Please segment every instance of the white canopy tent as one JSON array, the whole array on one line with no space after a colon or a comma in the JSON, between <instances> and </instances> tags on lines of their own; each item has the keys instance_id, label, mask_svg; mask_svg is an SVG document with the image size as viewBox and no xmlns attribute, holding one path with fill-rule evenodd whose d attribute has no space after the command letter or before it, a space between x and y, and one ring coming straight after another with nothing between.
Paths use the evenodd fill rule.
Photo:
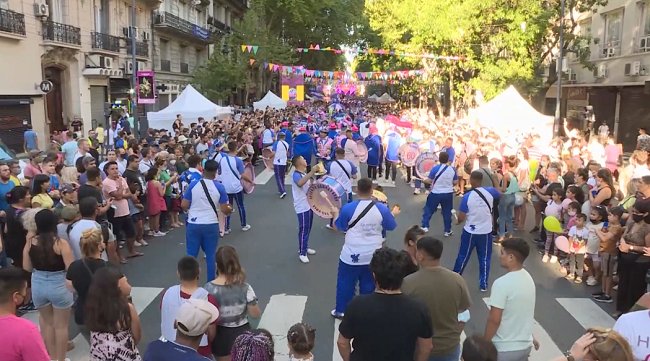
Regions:
<instances>
[{"instance_id":1,"label":"white canopy tent","mask_svg":"<svg viewBox=\"0 0 650 361\"><path fill-rule=\"evenodd\" d=\"M390 103L396 101L387 93L385 93L380 97L375 100L380 103Z\"/></svg>"},{"instance_id":2,"label":"white canopy tent","mask_svg":"<svg viewBox=\"0 0 650 361\"><path fill-rule=\"evenodd\" d=\"M373 102L377 101L378 97L379 98L376 94L374 94L370 95L367 99L370 101L374 101Z\"/></svg>"},{"instance_id":3,"label":"white canopy tent","mask_svg":"<svg viewBox=\"0 0 650 361\"><path fill-rule=\"evenodd\" d=\"M263 110L267 107L274 109L285 109L287 105L287 102L270 91L267 92L267 93L260 101L254 102L254 110Z\"/></svg>"},{"instance_id":4,"label":"white canopy tent","mask_svg":"<svg viewBox=\"0 0 650 361\"><path fill-rule=\"evenodd\" d=\"M177 114L181 114L187 122L196 122L199 117L202 117L209 121L214 117L217 117L232 114L232 107L222 107L215 104L206 98L189 84L174 102L164 109L157 112L147 112L147 118L149 123L149 127L156 129L172 129L173 122L176 118Z\"/></svg>"}]
</instances>

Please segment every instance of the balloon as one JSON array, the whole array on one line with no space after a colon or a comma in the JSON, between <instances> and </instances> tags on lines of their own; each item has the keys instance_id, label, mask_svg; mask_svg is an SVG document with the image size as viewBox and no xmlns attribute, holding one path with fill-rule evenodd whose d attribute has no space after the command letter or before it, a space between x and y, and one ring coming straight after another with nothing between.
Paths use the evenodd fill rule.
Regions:
<instances>
[{"instance_id":1,"label":"balloon","mask_svg":"<svg viewBox=\"0 0 650 361\"><path fill-rule=\"evenodd\" d=\"M572 200L567 198L563 200L562 205L562 206L564 210L568 210L569 204L572 203Z\"/></svg>"},{"instance_id":2,"label":"balloon","mask_svg":"<svg viewBox=\"0 0 650 361\"><path fill-rule=\"evenodd\" d=\"M543 224L545 229L550 232L555 233L562 233L563 231L559 221L556 217L550 216L548 216L544 219Z\"/></svg>"},{"instance_id":3,"label":"balloon","mask_svg":"<svg viewBox=\"0 0 650 361\"><path fill-rule=\"evenodd\" d=\"M555 246L560 250L566 253L569 253L570 249L569 240L564 236L557 236L555 240Z\"/></svg>"},{"instance_id":4,"label":"balloon","mask_svg":"<svg viewBox=\"0 0 650 361\"><path fill-rule=\"evenodd\" d=\"M517 194L515 196L515 205L518 206L522 206L520 205L524 204L524 199L521 195Z\"/></svg>"}]
</instances>

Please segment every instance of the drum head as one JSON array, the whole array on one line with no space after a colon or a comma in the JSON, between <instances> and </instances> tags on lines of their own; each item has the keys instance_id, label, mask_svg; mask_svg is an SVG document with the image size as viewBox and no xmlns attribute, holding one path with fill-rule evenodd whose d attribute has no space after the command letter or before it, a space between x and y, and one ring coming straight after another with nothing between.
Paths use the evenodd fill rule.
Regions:
<instances>
[{"instance_id":1,"label":"drum head","mask_svg":"<svg viewBox=\"0 0 650 361\"><path fill-rule=\"evenodd\" d=\"M418 144L403 144L400 148L398 153L401 161L405 166L410 167L414 166L417 158L420 154L420 150Z\"/></svg>"},{"instance_id":2,"label":"drum head","mask_svg":"<svg viewBox=\"0 0 650 361\"><path fill-rule=\"evenodd\" d=\"M367 162L368 156L368 150L364 142L360 140L356 142L357 144L357 148L361 154L359 157L359 161L363 163Z\"/></svg>"},{"instance_id":3,"label":"drum head","mask_svg":"<svg viewBox=\"0 0 650 361\"><path fill-rule=\"evenodd\" d=\"M428 176L431 170L438 162L438 156L431 152L424 152L417 157L415 163L415 168L416 172L420 178L424 179Z\"/></svg>"},{"instance_id":4,"label":"drum head","mask_svg":"<svg viewBox=\"0 0 650 361\"><path fill-rule=\"evenodd\" d=\"M272 170L274 169L273 164L273 158L271 158L272 151L269 149L266 149L262 150L262 155L265 166L267 169Z\"/></svg>"},{"instance_id":5,"label":"drum head","mask_svg":"<svg viewBox=\"0 0 650 361\"><path fill-rule=\"evenodd\" d=\"M254 168L251 163L246 163L245 166L244 171L243 173L248 176L252 182L248 182L242 179L241 178L241 183L243 187L243 189L246 194L250 194L254 191L255 185L255 173Z\"/></svg>"},{"instance_id":6,"label":"drum head","mask_svg":"<svg viewBox=\"0 0 650 361\"><path fill-rule=\"evenodd\" d=\"M331 211L332 205L338 209L342 208L342 197L345 193L345 188L337 179L330 176L325 176L310 186L307 192L307 199L311 209L312 209L315 214L323 218L332 218L332 213ZM323 198L322 193L327 197Z\"/></svg>"}]
</instances>

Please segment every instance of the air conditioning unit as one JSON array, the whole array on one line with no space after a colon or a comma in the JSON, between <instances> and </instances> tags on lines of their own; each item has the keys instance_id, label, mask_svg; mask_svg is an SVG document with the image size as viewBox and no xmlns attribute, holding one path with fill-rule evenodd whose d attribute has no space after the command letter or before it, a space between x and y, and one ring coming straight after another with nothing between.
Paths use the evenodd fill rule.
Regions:
<instances>
[{"instance_id":1,"label":"air conditioning unit","mask_svg":"<svg viewBox=\"0 0 650 361\"><path fill-rule=\"evenodd\" d=\"M143 32L142 35L142 40L144 41L148 41L150 40L150 36L151 36L149 32Z\"/></svg>"},{"instance_id":2,"label":"air conditioning unit","mask_svg":"<svg viewBox=\"0 0 650 361\"><path fill-rule=\"evenodd\" d=\"M131 61L126 61L124 64L124 73L130 75L132 75L134 71L133 62Z\"/></svg>"},{"instance_id":3,"label":"air conditioning unit","mask_svg":"<svg viewBox=\"0 0 650 361\"><path fill-rule=\"evenodd\" d=\"M639 47L639 52L650 52L650 36L643 36L645 37L641 37L640 36L638 45Z\"/></svg>"},{"instance_id":4,"label":"air conditioning unit","mask_svg":"<svg viewBox=\"0 0 650 361\"><path fill-rule=\"evenodd\" d=\"M140 40L139 32L137 27L125 27L123 28L123 32L124 36L128 39L130 39L135 36L135 40Z\"/></svg>"},{"instance_id":5,"label":"air conditioning unit","mask_svg":"<svg viewBox=\"0 0 650 361\"><path fill-rule=\"evenodd\" d=\"M36 17L40 17L42 18L49 17L49 8L47 4L45 3L34 3L34 12Z\"/></svg>"},{"instance_id":6,"label":"air conditioning unit","mask_svg":"<svg viewBox=\"0 0 650 361\"><path fill-rule=\"evenodd\" d=\"M596 77L599 78L603 78L607 77L607 64L599 64L596 70Z\"/></svg>"},{"instance_id":7,"label":"air conditioning unit","mask_svg":"<svg viewBox=\"0 0 650 361\"><path fill-rule=\"evenodd\" d=\"M109 57L98 55L89 55L87 56L86 57L86 67L93 68L102 68L111 69L112 67L112 63L113 59Z\"/></svg>"},{"instance_id":8,"label":"air conditioning unit","mask_svg":"<svg viewBox=\"0 0 650 361\"><path fill-rule=\"evenodd\" d=\"M632 63L626 63L624 67L624 75L627 76L638 76L640 72L641 68L641 66L640 61L636 61Z\"/></svg>"},{"instance_id":9,"label":"air conditioning unit","mask_svg":"<svg viewBox=\"0 0 650 361\"><path fill-rule=\"evenodd\" d=\"M616 56L616 48L615 48L611 47L613 48L608 48L607 51L607 58Z\"/></svg>"}]
</instances>

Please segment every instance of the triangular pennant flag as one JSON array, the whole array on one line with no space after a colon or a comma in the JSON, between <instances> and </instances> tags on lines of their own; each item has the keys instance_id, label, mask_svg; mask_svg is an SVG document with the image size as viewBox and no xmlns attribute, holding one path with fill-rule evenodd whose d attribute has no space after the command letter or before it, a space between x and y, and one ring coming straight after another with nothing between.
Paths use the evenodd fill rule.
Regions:
<instances>
[{"instance_id":1,"label":"triangular pennant flag","mask_svg":"<svg viewBox=\"0 0 650 361\"><path fill-rule=\"evenodd\" d=\"M269 63L268 62L264 62L264 68L267 68Z\"/></svg>"},{"instance_id":2,"label":"triangular pennant flag","mask_svg":"<svg viewBox=\"0 0 650 361\"><path fill-rule=\"evenodd\" d=\"M304 51L302 52L306 53L310 50L306 48L302 50Z\"/></svg>"},{"instance_id":3,"label":"triangular pennant flag","mask_svg":"<svg viewBox=\"0 0 650 361\"><path fill-rule=\"evenodd\" d=\"M274 64L273 63L269 63L269 67L268 65L269 70L273 70L273 66Z\"/></svg>"},{"instance_id":4,"label":"triangular pennant flag","mask_svg":"<svg viewBox=\"0 0 650 361\"><path fill-rule=\"evenodd\" d=\"M331 47L327 47L323 50L330 51L331 51Z\"/></svg>"},{"instance_id":5,"label":"triangular pennant flag","mask_svg":"<svg viewBox=\"0 0 650 361\"><path fill-rule=\"evenodd\" d=\"M250 66L251 65L253 65L255 61L255 59L249 59Z\"/></svg>"},{"instance_id":6,"label":"triangular pennant flag","mask_svg":"<svg viewBox=\"0 0 650 361\"><path fill-rule=\"evenodd\" d=\"M259 48L259 46L253 46L253 52L256 54Z\"/></svg>"},{"instance_id":7,"label":"triangular pennant flag","mask_svg":"<svg viewBox=\"0 0 650 361\"><path fill-rule=\"evenodd\" d=\"M248 45L247 48L248 52L250 53L253 47L250 45Z\"/></svg>"},{"instance_id":8,"label":"triangular pennant flag","mask_svg":"<svg viewBox=\"0 0 650 361\"><path fill-rule=\"evenodd\" d=\"M318 43L314 48L316 50L320 50Z\"/></svg>"},{"instance_id":9,"label":"triangular pennant flag","mask_svg":"<svg viewBox=\"0 0 650 361\"><path fill-rule=\"evenodd\" d=\"M246 51L246 45L241 45L241 49L243 53L244 52Z\"/></svg>"},{"instance_id":10,"label":"triangular pennant flag","mask_svg":"<svg viewBox=\"0 0 650 361\"><path fill-rule=\"evenodd\" d=\"M302 52L303 50L303 48L297 48L298 53L299 52Z\"/></svg>"},{"instance_id":11,"label":"triangular pennant flag","mask_svg":"<svg viewBox=\"0 0 650 361\"><path fill-rule=\"evenodd\" d=\"M310 43L309 50L313 50L314 48L315 47L311 44Z\"/></svg>"},{"instance_id":12,"label":"triangular pennant flag","mask_svg":"<svg viewBox=\"0 0 650 361\"><path fill-rule=\"evenodd\" d=\"M273 71L277 71L279 67L279 65L275 64L273 67Z\"/></svg>"}]
</instances>

